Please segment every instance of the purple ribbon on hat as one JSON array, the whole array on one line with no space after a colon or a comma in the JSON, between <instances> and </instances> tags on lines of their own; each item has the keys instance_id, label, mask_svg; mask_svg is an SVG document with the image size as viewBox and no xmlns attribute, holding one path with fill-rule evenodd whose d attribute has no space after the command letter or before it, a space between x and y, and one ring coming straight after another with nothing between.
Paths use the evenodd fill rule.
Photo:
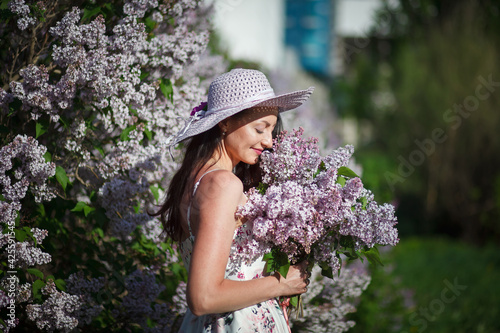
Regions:
<instances>
[{"instance_id":1,"label":"purple ribbon on hat","mask_svg":"<svg viewBox=\"0 0 500 333\"><path fill-rule=\"evenodd\" d=\"M196 114L200 111L206 111L208 103L206 102L202 102L202 103L191 110L190 116L194 116Z\"/></svg>"},{"instance_id":2,"label":"purple ribbon on hat","mask_svg":"<svg viewBox=\"0 0 500 333\"><path fill-rule=\"evenodd\" d=\"M173 142L176 142L177 138L182 137L190 127L192 122L200 119L204 117L206 113L208 103L206 102L201 102L200 105L199 105L192 109L191 114L190 112L190 117L186 120L184 128L174 137ZM169 148L169 152L173 160L173 155L171 150L173 146L174 145L170 145Z\"/></svg>"}]
</instances>

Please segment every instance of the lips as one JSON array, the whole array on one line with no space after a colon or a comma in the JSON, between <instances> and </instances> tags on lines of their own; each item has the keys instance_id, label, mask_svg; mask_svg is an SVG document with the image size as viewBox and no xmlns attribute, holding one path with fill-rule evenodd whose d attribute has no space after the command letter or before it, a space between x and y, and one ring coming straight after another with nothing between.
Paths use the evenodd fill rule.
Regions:
<instances>
[{"instance_id":1,"label":"lips","mask_svg":"<svg viewBox=\"0 0 500 333\"><path fill-rule=\"evenodd\" d=\"M261 149L252 148L259 156L263 151L263 149Z\"/></svg>"}]
</instances>

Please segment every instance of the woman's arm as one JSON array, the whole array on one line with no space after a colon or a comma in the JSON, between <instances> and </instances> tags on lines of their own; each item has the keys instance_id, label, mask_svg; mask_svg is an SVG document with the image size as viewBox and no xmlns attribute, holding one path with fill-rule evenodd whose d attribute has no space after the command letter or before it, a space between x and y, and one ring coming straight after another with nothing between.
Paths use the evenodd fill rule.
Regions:
<instances>
[{"instance_id":1,"label":"woman's arm","mask_svg":"<svg viewBox=\"0 0 500 333\"><path fill-rule=\"evenodd\" d=\"M191 259L187 289L187 302L194 315L200 315L233 311L265 301L278 296L304 293L306 285L304 281L306 277L302 267L291 267L286 279L278 275L245 281L236 281L224 279L225 271L229 255L236 223L234 215L237 206L244 200L242 183L238 178L228 171L217 171L206 175L201 182L194 199L191 225L195 238L195 242Z\"/></svg>"}]
</instances>

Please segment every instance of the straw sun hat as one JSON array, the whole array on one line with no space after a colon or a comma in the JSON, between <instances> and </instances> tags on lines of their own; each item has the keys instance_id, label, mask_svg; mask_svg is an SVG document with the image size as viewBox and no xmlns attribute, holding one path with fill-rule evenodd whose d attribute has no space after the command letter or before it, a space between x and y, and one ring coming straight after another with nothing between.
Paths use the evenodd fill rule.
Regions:
<instances>
[{"instance_id":1,"label":"straw sun hat","mask_svg":"<svg viewBox=\"0 0 500 333\"><path fill-rule=\"evenodd\" d=\"M276 96L265 75L259 71L255 70L238 68L219 76L210 84L208 95L208 102L206 106L206 111L204 103L198 107L194 109L185 126L175 137L170 146L174 146L182 141L211 129L221 121L243 110L254 107L277 107L279 112L282 112L296 108L304 103L313 92L314 87L310 87L306 90L302 90Z\"/></svg>"}]
</instances>

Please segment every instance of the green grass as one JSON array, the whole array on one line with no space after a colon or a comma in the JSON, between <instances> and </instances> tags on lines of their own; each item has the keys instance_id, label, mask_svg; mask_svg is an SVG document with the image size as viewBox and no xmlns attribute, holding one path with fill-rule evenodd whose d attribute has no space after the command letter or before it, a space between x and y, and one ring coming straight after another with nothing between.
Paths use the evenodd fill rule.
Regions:
<instances>
[{"instance_id":1,"label":"green grass","mask_svg":"<svg viewBox=\"0 0 500 333\"><path fill-rule=\"evenodd\" d=\"M460 242L442 238L411 238L403 240L389 252L381 255L386 266L374 269L370 286L363 295L357 312L350 317L358 323L350 332L475 332L500 332L500 248L494 245L478 248Z\"/></svg>"}]
</instances>

